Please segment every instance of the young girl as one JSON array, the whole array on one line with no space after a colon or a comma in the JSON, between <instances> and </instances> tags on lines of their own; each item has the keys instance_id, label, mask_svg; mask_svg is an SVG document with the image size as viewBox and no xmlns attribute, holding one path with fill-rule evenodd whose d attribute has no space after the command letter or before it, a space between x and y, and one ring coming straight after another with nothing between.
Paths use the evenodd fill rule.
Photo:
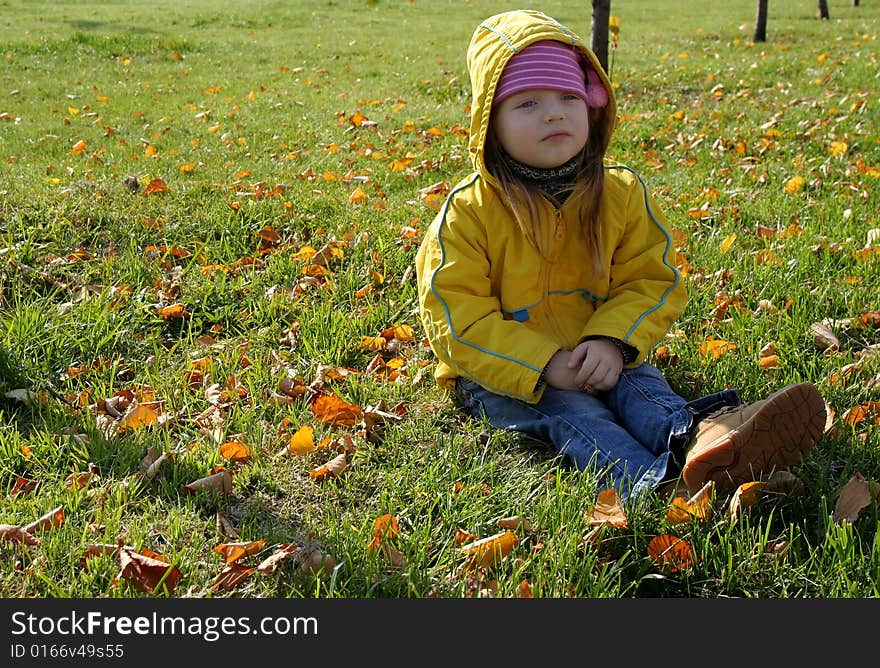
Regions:
<instances>
[{"instance_id":1,"label":"young girl","mask_svg":"<svg viewBox=\"0 0 880 668\"><path fill-rule=\"evenodd\" d=\"M710 480L739 483L800 460L820 437L825 425L825 403L816 389L807 382L786 387L762 401L743 406L732 388L688 402L675 393L657 369L643 360L686 306L686 289L675 266L673 245L665 220L639 175L624 165L604 164L617 114L612 86L595 56L573 32L539 11L511 11L492 16L476 28L466 56L473 91L469 147L474 171L455 186L423 239L416 259L421 319L438 362L435 376L469 414L548 442L583 470L592 469L625 498L681 477L692 494Z\"/></svg>"}]
</instances>

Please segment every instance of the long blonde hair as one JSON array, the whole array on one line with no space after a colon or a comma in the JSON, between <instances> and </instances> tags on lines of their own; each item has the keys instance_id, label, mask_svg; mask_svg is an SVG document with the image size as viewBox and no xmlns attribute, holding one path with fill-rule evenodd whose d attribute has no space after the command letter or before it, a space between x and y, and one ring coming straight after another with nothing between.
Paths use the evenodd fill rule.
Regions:
<instances>
[{"instance_id":1,"label":"long blonde hair","mask_svg":"<svg viewBox=\"0 0 880 668\"><path fill-rule=\"evenodd\" d=\"M600 205L604 189L604 157L610 140L613 123L606 112L606 108L592 108L588 109L590 127L587 141L580 155L580 165L570 198L577 198L582 233L586 243L592 268L599 274L604 262L601 243L601 231L598 224ZM547 257L546 253L540 242L541 236L537 228L539 217L539 203L542 192L510 170L502 157L500 144L490 128L486 138L484 159L487 169L498 181L509 203L519 228L541 255Z\"/></svg>"}]
</instances>

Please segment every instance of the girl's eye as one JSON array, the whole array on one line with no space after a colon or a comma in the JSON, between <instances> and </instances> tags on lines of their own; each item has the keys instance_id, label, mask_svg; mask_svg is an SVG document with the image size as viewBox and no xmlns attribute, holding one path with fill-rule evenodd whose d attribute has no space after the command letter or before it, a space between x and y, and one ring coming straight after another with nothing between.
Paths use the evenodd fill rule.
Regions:
<instances>
[{"instance_id":1,"label":"girl's eye","mask_svg":"<svg viewBox=\"0 0 880 668\"><path fill-rule=\"evenodd\" d=\"M568 101L569 100L579 99L578 98L578 96L574 94L568 93L567 93L563 95L563 99Z\"/></svg>"},{"instance_id":2,"label":"girl's eye","mask_svg":"<svg viewBox=\"0 0 880 668\"><path fill-rule=\"evenodd\" d=\"M518 108L529 108L536 104L534 100L525 100L518 105L517 104Z\"/></svg>"}]
</instances>

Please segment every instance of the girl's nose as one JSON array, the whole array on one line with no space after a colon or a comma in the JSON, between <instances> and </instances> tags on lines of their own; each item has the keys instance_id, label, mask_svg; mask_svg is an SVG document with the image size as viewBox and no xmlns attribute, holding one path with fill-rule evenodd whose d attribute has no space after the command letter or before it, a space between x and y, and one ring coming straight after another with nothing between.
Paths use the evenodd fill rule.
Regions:
<instances>
[{"instance_id":1,"label":"girl's nose","mask_svg":"<svg viewBox=\"0 0 880 668\"><path fill-rule=\"evenodd\" d=\"M549 105L546 110L545 116L545 120L549 122L550 121L559 120L563 119L565 115L563 107L559 104L554 102Z\"/></svg>"}]
</instances>

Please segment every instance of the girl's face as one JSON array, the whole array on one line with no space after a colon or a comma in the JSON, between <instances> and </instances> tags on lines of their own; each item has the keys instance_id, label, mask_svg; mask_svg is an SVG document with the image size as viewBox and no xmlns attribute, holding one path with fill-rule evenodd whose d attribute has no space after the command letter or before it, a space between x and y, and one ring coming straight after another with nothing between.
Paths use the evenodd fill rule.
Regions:
<instances>
[{"instance_id":1,"label":"girl's face","mask_svg":"<svg viewBox=\"0 0 880 668\"><path fill-rule=\"evenodd\" d=\"M532 89L517 93L505 99L492 110L492 121L496 138L508 154L518 161L537 168L552 168L560 166L581 152L586 143L589 132L588 108L584 100L571 93L546 89Z\"/></svg>"}]
</instances>

